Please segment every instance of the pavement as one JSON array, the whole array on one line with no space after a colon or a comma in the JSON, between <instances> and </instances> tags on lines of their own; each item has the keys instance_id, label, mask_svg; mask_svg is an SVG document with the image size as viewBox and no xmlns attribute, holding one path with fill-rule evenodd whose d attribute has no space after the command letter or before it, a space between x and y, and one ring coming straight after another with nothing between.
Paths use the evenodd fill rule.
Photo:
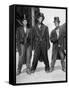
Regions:
<instances>
[{"instance_id":1,"label":"pavement","mask_svg":"<svg viewBox=\"0 0 69 90\"><path fill-rule=\"evenodd\" d=\"M17 76L16 77L16 83L31 83L35 82L33 83L38 82L45 82L58 81L65 81L66 79L66 73L62 71L61 66L60 60L57 60L55 64L55 68L54 71L49 73L45 72L45 66L43 62L38 62L37 68L35 72L36 73L34 73L30 75L29 76L26 72L26 65L23 65L21 72L22 73ZM16 66L16 70L17 72L18 63L18 59L19 55L17 51L16 56L16 63L17 61ZM49 56L49 61L51 64L51 50L48 52ZM32 54L31 62L32 64L33 56ZM33 53L34 55L34 52Z\"/></svg>"}]
</instances>

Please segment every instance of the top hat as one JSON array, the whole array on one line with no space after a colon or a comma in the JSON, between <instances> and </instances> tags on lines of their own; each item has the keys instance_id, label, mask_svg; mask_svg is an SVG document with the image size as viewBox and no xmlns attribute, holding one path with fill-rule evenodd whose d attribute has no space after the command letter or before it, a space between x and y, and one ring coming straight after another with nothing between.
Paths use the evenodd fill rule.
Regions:
<instances>
[{"instance_id":1,"label":"top hat","mask_svg":"<svg viewBox=\"0 0 69 90\"><path fill-rule=\"evenodd\" d=\"M60 23L59 17L54 17L54 22L56 22Z\"/></svg>"}]
</instances>

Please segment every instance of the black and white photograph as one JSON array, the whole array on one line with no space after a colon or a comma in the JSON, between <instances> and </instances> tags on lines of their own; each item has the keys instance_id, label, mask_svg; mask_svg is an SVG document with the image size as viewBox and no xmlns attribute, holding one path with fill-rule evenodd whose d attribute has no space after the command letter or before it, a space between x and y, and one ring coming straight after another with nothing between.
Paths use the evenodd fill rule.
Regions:
<instances>
[{"instance_id":1,"label":"black and white photograph","mask_svg":"<svg viewBox=\"0 0 69 90\"><path fill-rule=\"evenodd\" d=\"M69 90L69 77L68 79L69 73L69 51L68 53L69 47L68 48L69 41L69 29L68 31L69 25L69 17L68 19L69 13L69 0L0 0L0 90L43 90L59 90L57 89L64 90Z\"/></svg>"},{"instance_id":2,"label":"black and white photograph","mask_svg":"<svg viewBox=\"0 0 69 90\"><path fill-rule=\"evenodd\" d=\"M15 53L16 57L15 64L15 68L13 68L16 72L15 79L16 77L16 84L22 84L37 83L41 83L58 82L66 82L67 80L67 8L55 7L45 7L39 6L21 5L15 5L15 25L14 23L15 31Z\"/></svg>"},{"instance_id":3,"label":"black and white photograph","mask_svg":"<svg viewBox=\"0 0 69 90\"><path fill-rule=\"evenodd\" d=\"M66 55L67 57L66 50L66 16L66 9L51 8L45 7L47 8L37 7L17 6L16 9L16 83L27 83L44 82L61 81L66 81Z\"/></svg>"}]
</instances>

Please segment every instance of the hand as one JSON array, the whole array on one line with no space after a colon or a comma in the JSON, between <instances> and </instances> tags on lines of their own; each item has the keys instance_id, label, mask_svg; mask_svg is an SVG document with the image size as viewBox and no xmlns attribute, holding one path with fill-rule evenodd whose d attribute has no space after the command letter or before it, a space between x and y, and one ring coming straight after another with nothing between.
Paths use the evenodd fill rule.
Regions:
<instances>
[{"instance_id":1,"label":"hand","mask_svg":"<svg viewBox=\"0 0 69 90\"><path fill-rule=\"evenodd\" d=\"M18 49L16 47L16 52L18 52Z\"/></svg>"},{"instance_id":2,"label":"hand","mask_svg":"<svg viewBox=\"0 0 69 90\"><path fill-rule=\"evenodd\" d=\"M60 45L57 46L60 47Z\"/></svg>"},{"instance_id":3,"label":"hand","mask_svg":"<svg viewBox=\"0 0 69 90\"><path fill-rule=\"evenodd\" d=\"M66 50L63 51L66 53Z\"/></svg>"}]
</instances>

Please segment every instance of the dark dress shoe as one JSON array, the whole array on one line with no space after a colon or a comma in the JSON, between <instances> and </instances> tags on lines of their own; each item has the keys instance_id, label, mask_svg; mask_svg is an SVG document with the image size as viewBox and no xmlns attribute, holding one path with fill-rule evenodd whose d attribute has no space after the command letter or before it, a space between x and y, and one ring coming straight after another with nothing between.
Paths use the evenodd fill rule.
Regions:
<instances>
[{"instance_id":1,"label":"dark dress shoe","mask_svg":"<svg viewBox=\"0 0 69 90\"><path fill-rule=\"evenodd\" d=\"M20 70L17 70L16 75L18 75L22 72Z\"/></svg>"},{"instance_id":2,"label":"dark dress shoe","mask_svg":"<svg viewBox=\"0 0 69 90\"><path fill-rule=\"evenodd\" d=\"M66 69L64 68L62 68L62 71L66 72Z\"/></svg>"},{"instance_id":3,"label":"dark dress shoe","mask_svg":"<svg viewBox=\"0 0 69 90\"><path fill-rule=\"evenodd\" d=\"M54 70L54 68L52 66L50 69L50 72L53 72Z\"/></svg>"},{"instance_id":4,"label":"dark dress shoe","mask_svg":"<svg viewBox=\"0 0 69 90\"><path fill-rule=\"evenodd\" d=\"M48 74L50 72L50 68L48 67L49 68L45 67L45 70Z\"/></svg>"},{"instance_id":5,"label":"dark dress shoe","mask_svg":"<svg viewBox=\"0 0 69 90\"><path fill-rule=\"evenodd\" d=\"M30 76L31 72L30 68L27 68L26 70L27 74L29 74Z\"/></svg>"},{"instance_id":6,"label":"dark dress shoe","mask_svg":"<svg viewBox=\"0 0 69 90\"><path fill-rule=\"evenodd\" d=\"M31 69L31 73L34 73L35 71L32 67Z\"/></svg>"}]
</instances>

